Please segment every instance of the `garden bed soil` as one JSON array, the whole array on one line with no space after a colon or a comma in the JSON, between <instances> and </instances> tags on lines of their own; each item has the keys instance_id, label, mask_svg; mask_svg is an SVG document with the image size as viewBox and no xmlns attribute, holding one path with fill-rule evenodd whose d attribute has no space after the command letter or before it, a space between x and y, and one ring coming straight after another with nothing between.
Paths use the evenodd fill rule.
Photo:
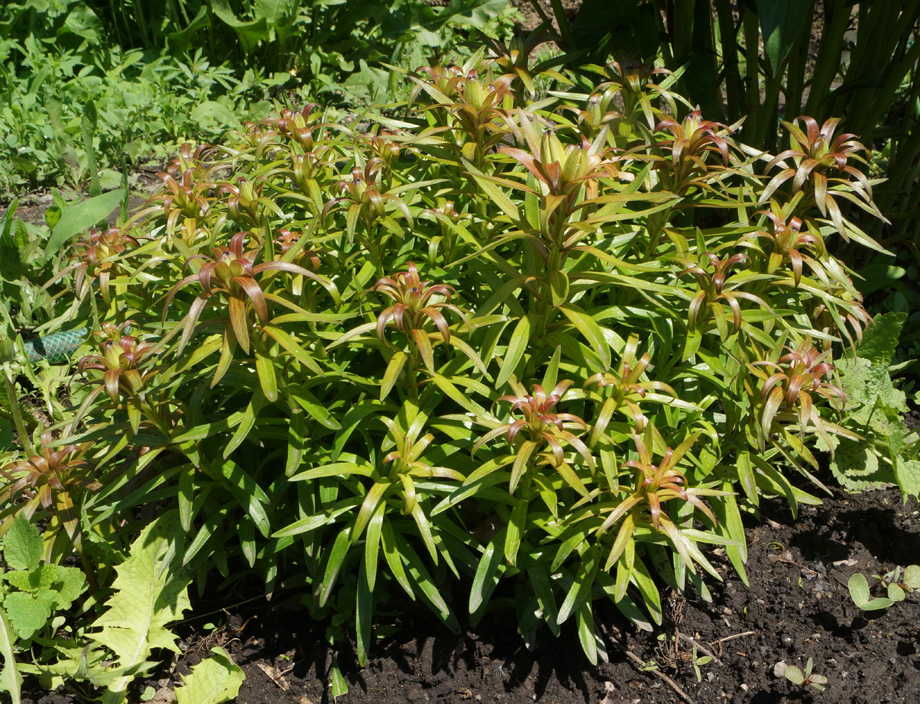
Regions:
<instances>
[{"instance_id":1,"label":"garden bed soil","mask_svg":"<svg viewBox=\"0 0 920 704\"><path fill-rule=\"evenodd\" d=\"M885 611L861 614L849 597L846 582L855 571L870 576L920 561L920 513L916 499L903 503L899 491L887 488L854 496L838 490L819 507L803 507L795 520L781 500L763 500L760 516L748 519L750 586L745 586L717 550L712 557L725 582L707 581L714 597L709 604L695 595L662 594L666 603L664 624L652 633L638 632L611 607L599 602L597 618L611 661L591 667L582 653L574 629L567 623L558 639L543 631L533 652L528 652L516 632L513 613L495 613L461 636L453 635L419 607L383 623L390 634L377 640L366 668L358 668L352 643L329 647L323 626L312 622L298 594L278 594L270 604L260 597L236 608L220 609L234 599L216 603L217 614L180 625L183 653L170 668L141 687L159 688L155 704L173 702L180 677L217 645L224 647L247 675L237 700L238 704L320 704L333 701L327 679L335 651L350 692L339 699L343 704L422 702L597 704L741 704L776 704L782 702L913 704L920 701L920 595L914 594ZM803 667L812 657L815 672L828 678L826 692L802 691L774 673L778 662ZM36 704L69 704L68 695L33 694L23 701ZM692 654L694 640L699 658L708 651L715 657L695 671ZM220 619L226 623L217 630L204 631L205 622ZM194 613L201 614L209 605L199 604Z\"/></svg>"}]
</instances>

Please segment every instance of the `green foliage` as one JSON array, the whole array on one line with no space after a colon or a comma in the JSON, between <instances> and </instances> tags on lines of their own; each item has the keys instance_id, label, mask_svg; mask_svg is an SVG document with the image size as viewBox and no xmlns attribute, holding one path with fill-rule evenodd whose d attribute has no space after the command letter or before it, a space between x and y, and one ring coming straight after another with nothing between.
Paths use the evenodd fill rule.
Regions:
<instances>
[{"instance_id":1,"label":"green foliage","mask_svg":"<svg viewBox=\"0 0 920 704\"><path fill-rule=\"evenodd\" d=\"M20 513L3 538L3 554L5 562L11 571L4 573L3 578L14 591L4 588L2 605L19 640L27 641L44 628L55 612L69 609L74 600L87 588L85 576L80 569L50 564L41 564L42 551L42 540L38 530Z\"/></svg>"},{"instance_id":2,"label":"green foliage","mask_svg":"<svg viewBox=\"0 0 920 704\"><path fill-rule=\"evenodd\" d=\"M875 575L878 585L884 589L887 597L872 597L867 579L862 573L853 574L848 581L848 589L852 599L858 608L862 611L867 611L884 609L905 599L907 593L911 593L920 588L920 565L910 565L903 572L903 579L901 568L897 567L884 575Z\"/></svg>"},{"instance_id":3,"label":"green foliage","mask_svg":"<svg viewBox=\"0 0 920 704\"><path fill-rule=\"evenodd\" d=\"M56 183L76 187L90 179L92 196L119 183L117 169L151 159L161 160L186 140L216 141L226 129L240 129L244 121L263 119L271 109L271 100L285 97L285 90L351 103L388 99L393 96L395 74L379 66L381 61L410 66L423 65L430 52L452 53L469 30L500 37L511 28L508 0L456 0L446 7L433 7L419 0L329 2L325 0L228 1L220 0L170 2L156 13L137 2L103 2L96 0L62 0L54 2L5 3L0 14L0 198L10 191Z\"/></svg>"},{"instance_id":4,"label":"green foliage","mask_svg":"<svg viewBox=\"0 0 920 704\"><path fill-rule=\"evenodd\" d=\"M877 288L886 295L871 300L870 312L894 311L911 313L918 308L917 272L919 267L920 221L917 217L917 185L920 181L920 52L916 29L920 20L920 2L853 2L849 0L761 0L754 2L677 3L664 0L584 0L571 26L560 6L554 5L556 22L562 27L560 42L572 64L587 60L602 64L611 58L639 60L681 72L681 87L708 120L743 121L739 136L755 148L773 151L783 142L779 124L810 114L820 125L839 118L843 127L879 150L868 174L875 186L874 201L887 218L857 215L857 224L880 242L886 251L867 259L846 243L834 243L836 255L855 266L867 281L860 289L867 296ZM920 357L920 331L905 334L900 355L911 361Z\"/></svg>"},{"instance_id":5,"label":"green foliage","mask_svg":"<svg viewBox=\"0 0 920 704\"><path fill-rule=\"evenodd\" d=\"M115 655L116 665L106 671L107 691L103 699L106 704L124 701L127 686L133 678L155 664L148 660L153 649L158 648L179 652L175 636L165 628L167 624L178 620L190 606L187 594L187 579L183 579L181 556L176 553L181 533L177 515L166 514L150 524L133 543L129 557L117 569L117 576L113 584L114 594L105 604L106 610L93 625L102 629L88 636L92 641L105 647Z\"/></svg>"},{"instance_id":6,"label":"green foliage","mask_svg":"<svg viewBox=\"0 0 920 704\"><path fill-rule=\"evenodd\" d=\"M459 632L458 603L474 624L490 610L513 604L525 644L543 624L556 634L570 620L590 661L608 657L592 616L598 599L608 599L641 629L662 621L661 585L709 596L706 580L722 578L706 547L720 545L743 579L746 549L740 508L765 494L785 496L792 508L821 501L799 485L823 486L816 476L815 444L858 435L838 422L844 395L829 375L848 344L856 346L870 321L847 269L825 246L836 235L876 248L834 204L852 198L875 210L859 166L865 148L848 135L827 156L808 122L787 125L802 153L756 154L723 125L694 114L674 120L676 75L617 64L569 76L548 97L533 96L527 82L555 78L551 64L535 68L497 44L459 66L431 66L410 75L415 93L393 116L367 116L364 125L334 123L315 104L246 126L217 147L184 147L161 175L162 189L122 229L87 233L73 251L72 267L48 287L70 291L74 320L99 319L58 439L42 447L58 453L55 475L71 478L45 493L73 497L78 537L86 555L154 509L176 519L191 541L175 558L200 567L200 587L212 567L230 581L255 572L270 592L297 584L314 616L356 628L358 661L365 662L373 639L374 611L400 595L423 604ZM14 464L7 490L13 513L32 499L27 478L49 477L37 459ZM187 574L166 557L148 589L184 588ZM181 612L182 596L176 597L157 625ZM758 159L780 175L757 176ZM787 180L788 163L808 165Z\"/></svg>"},{"instance_id":7,"label":"green foliage","mask_svg":"<svg viewBox=\"0 0 920 704\"><path fill-rule=\"evenodd\" d=\"M176 636L166 629L167 624L178 620L189 607L187 570L183 565L185 538L174 511L160 516L144 528L131 545L128 557L115 568L116 575L112 585L113 593L103 606L104 610L92 623L85 623L68 638L50 637L40 640L42 647L34 662L19 665L22 672L37 676L44 687L51 690L63 685L85 682L104 690L101 700L104 704L113 704L127 700L129 683L158 663L149 659L154 648L177 652ZM232 689L233 683L238 687L238 671L218 654L214 663L205 667L202 677L196 678L195 691L203 686L217 696L218 691ZM226 671L216 684L212 678L218 671ZM58 571L68 569L83 577L78 569L57 567ZM19 517L14 526L25 520Z\"/></svg>"},{"instance_id":8,"label":"green foliage","mask_svg":"<svg viewBox=\"0 0 920 704\"><path fill-rule=\"evenodd\" d=\"M51 564L42 564L42 537L23 515L18 515L6 532L2 541L3 561L8 569L0 577L0 653L3 658L3 669L0 673L0 688L10 694L13 702L20 702L21 668L17 666L15 649L32 646L32 639L41 640L38 634L59 628L64 623L59 614L67 610L86 588L86 577L79 569Z\"/></svg>"},{"instance_id":9,"label":"green foliage","mask_svg":"<svg viewBox=\"0 0 920 704\"><path fill-rule=\"evenodd\" d=\"M860 434L860 439L834 438L830 444L836 449L829 466L841 484L851 489L863 489L888 483L898 483L904 495L920 495L920 439L905 428L904 417L908 412L906 394L895 386L890 375L891 362L906 315L902 313L886 313L875 317L873 324L866 332L855 356L839 361L836 366L840 379L840 386L847 398L847 425Z\"/></svg>"},{"instance_id":10,"label":"green foliage","mask_svg":"<svg viewBox=\"0 0 920 704\"><path fill-rule=\"evenodd\" d=\"M818 691L823 691L827 683L827 679L825 676L813 673L813 662L812 658L808 658L804 672L798 666L789 666L785 667L783 676L790 682L798 687L803 691L810 687Z\"/></svg>"},{"instance_id":11,"label":"green foliage","mask_svg":"<svg viewBox=\"0 0 920 704\"><path fill-rule=\"evenodd\" d=\"M114 190L102 195L97 195L67 209L53 229L45 250L46 259L51 256L77 234L82 232L104 220L117 208L126 195L124 190Z\"/></svg>"},{"instance_id":12,"label":"green foliage","mask_svg":"<svg viewBox=\"0 0 920 704\"><path fill-rule=\"evenodd\" d=\"M16 637L4 609L0 605L0 654L3 658L3 666L0 672L0 690L10 693L12 704L21 704L21 693L20 689L22 679L16 664L14 649Z\"/></svg>"},{"instance_id":13,"label":"green foliage","mask_svg":"<svg viewBox=\"0 0 920 704\"><path fill-rule=\"evenodd\" d=\"M183 677L185 685L176 689L177 704L221 704L235 699L245 678L243 671L239 666L235 665L222 648L216 647L212 649L213 656L205 659L195 666L187 677Z\"/></svg>"}]
</instances>

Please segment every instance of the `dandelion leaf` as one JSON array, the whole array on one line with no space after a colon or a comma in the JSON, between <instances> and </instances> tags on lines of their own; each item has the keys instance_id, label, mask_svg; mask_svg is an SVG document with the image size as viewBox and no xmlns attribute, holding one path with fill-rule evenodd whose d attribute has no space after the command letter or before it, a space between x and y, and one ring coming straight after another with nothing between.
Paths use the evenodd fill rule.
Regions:
<instances>
[{"instance_id":1,"label":"dandelion leaf","mask_svg":"<svg viewBox=\"0 0 920 704\"><path fill-rule=\"evenodd\" d=\"M212 649L213 656L204 660L192 669L191 674L183 678L185 685L175 690L178 704L221 704L235 699L245 678L242 669L234 663L223 649L216 647Z\"/></svg>"},{"instance_id":2,"label":"dandelion leaf","mask_svg":"<svg viewBox=\"0 0 920 704\"><path fill-rule=\"evenodd\" d=\"M157 647L177 652L176 636L166 629L167 624L179 620L190 605L187 590L189 577L181 567L182 553L178 548L184 536L176 511L161 516L143 531L132 545L128 559L116 569L117 576L114 582L115 593L106 604L107 610L95 623L103 629L90 637L115 653L118 669L124 673L110 683L103 700L104 704L116 704L124 701L127 687L133 677L154 664L149 661L151 651Z\"/></svg>"}]
</instances>

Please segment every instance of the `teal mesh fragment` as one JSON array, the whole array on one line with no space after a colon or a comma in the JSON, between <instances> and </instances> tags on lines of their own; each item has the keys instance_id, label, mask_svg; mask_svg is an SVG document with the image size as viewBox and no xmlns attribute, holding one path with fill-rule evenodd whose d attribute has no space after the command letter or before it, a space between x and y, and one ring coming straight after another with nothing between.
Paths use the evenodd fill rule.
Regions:
<instances>
[{"instance_id":1,"label":"teal mesh fragment","mask_svg":"<svg viewBox=\"0 0 920 704\"><path fill-rule=\"evenodd\" d=\"M90 331L86 328L55 333L43 337L30 339L24 343L30 362L36 362L45 358L50 364L60 364L66 362L70 356L82 343Z\"/></svg>"}]
</instances>

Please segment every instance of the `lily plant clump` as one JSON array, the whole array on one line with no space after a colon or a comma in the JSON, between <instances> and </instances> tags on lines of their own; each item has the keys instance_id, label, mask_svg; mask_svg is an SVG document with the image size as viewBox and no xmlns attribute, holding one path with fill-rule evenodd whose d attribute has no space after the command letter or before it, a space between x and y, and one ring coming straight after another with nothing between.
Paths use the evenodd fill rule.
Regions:
<instances>
[{"instance_id":1,"label":"lily plant clump","mask_svg":"<svg viewBox=\"0 0 920 704\"><path fill-rule=\"evenodd\" d=\"M832 450L831 436L860 439L838 421L847 398L835 383L834 362L857 344L870 321L845 265L828 253L827 240L839 237L879 249L846 215L846 205L878 214L863 167L868 154L856 138L804 117L785 124L792 146L776 156L738 142L734 126L704 120L674 90L675 74L626 65L592 66L570 79L546 68L563 88L537 99L531 73L507 70L508 58L478 55L462 66L432 66L409 76L416 89L399 117L374 117L370 127L329 123L315 104L249 126L216 146L186 147L169 166L160 193L115 236L92 233L74 252L81 311L92 311L98 329L79 368L72 414L37 456L6 467L7 526L16 512L51 517L48 556L102 554L104 542L166 510L175 510L187 535L182 562L198 574L259 575L268 591L297 588L318 617L336 611L355 622L359 659L364 663L372 640L375 608L400 596L427 604L451 628L512 602L526 644L543 624L556 634L570 620L590 661L607 656L593 616L597 600L609 600L640 629L662 622L661 587L707 594L707 580L721 580L728 563L746 580L742 512L766 495L784 496L792 509L821 502L816 449ZM713 559L710 546L723 547L727 562Z\"/></svg>"}]
</instances>

